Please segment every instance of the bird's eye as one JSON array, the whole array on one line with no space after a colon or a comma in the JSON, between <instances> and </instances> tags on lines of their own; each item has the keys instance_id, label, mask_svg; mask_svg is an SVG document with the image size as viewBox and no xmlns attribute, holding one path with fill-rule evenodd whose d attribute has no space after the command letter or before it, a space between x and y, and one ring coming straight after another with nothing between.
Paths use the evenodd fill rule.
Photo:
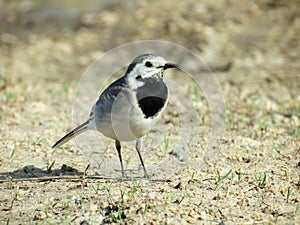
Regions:
<instances>
[{"instance_id":1,"label":"bird's eye","mask_svg":"<svg viewBox=\"0 0 300 225\"><path fill-rule=\"evenodd\" d=\"M150 61L146 61L145 64L146 67L152 67L153 66L151 62Z\"/></svg>"}]
</instances>

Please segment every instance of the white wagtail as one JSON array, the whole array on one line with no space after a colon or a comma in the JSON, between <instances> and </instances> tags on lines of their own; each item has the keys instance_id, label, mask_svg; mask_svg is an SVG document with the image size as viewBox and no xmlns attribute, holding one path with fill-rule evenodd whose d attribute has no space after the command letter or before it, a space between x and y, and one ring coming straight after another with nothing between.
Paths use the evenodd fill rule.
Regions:
<instances>
[{"instance_id":1,"label":"white wagtail","mask_svg":"<svg viewBox=\"0 0 300 225\"><path fill-rule=\"evenodd\" d=\"M88 130L96 130L100 132L105 136L115 140L115 146L117 150L121 166L122 176L124 176L124 170L121 153L121 146L120 142L125 141L131 141L136 140L136 148L141 163L143 167L145 176L149 177L140 152L141 146L141 138L150 131L160 117L162 112L167 105L168 97L168 89L163 79L163 74L166 69L173 68L178 68L177 64L169 63L163 58L153 54L143 54L134 59L128 67L127 71L124 76L114 82L106 89L105 89L92 109L88 120L71 131L54 144L52 148L58 147L78 135Z\"/></svg>"}]
</instances>

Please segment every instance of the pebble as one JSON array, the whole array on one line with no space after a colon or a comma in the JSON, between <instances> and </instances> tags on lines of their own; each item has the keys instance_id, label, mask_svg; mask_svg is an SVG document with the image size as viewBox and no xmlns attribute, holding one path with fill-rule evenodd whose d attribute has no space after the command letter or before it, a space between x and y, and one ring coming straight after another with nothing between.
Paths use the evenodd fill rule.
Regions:
<instances>
[{"instance_id":1,"label":"pebble","mask_svg":"<svg viewBox=\"0 0 300 225\"><path fill-rule=\"evenodd\" d=\"M96 204L91 204L90 207L90 211L92 212L96 212L98 209L98 205Z\"/></svg>"},{"instance_id":2,"label":"pebble","mask_svg":"<svg viewBox=\"0 0 300 225\"><path fill-rule=\"evenodd\" d=\"M237 136L235 140L235 143L241 146L242 147L250 148L255 149L259 147L261 143L261 142L254 140L250 138L239 136Z\"/></svg>"},{"instance_id":3,"label":"pebble","mask_svg":"<svg viewBox=\"0 0 300 225\"><path fill-rule=\"evenodd\" d=\"M40 102L33 102L31 103L30 103L28 107L28 111L32 112L33 113L42 113L46 112L46 107L44 103Z\"/></svg>"}]
</instances>

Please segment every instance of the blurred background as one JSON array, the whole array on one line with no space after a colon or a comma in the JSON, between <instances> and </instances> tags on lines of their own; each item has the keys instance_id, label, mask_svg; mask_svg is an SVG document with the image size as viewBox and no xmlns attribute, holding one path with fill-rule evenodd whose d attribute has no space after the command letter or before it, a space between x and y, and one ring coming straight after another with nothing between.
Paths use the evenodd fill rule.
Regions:
<instances>
[{"instance_id":1,"label":"blurred background","mask_svg":"<svg viewBox=\"0 0 300 225\"><path fill-rule=\"evenodd\" d=\"M142 40L162 40L177 43L195 52L209 65L217 77L225 98L229 115L238 115L239 119L228 120L227 130L234 129L239 132L249 133L245 122L252 126L269 112L280 111L275 119L269 120L270 125L278 122L288 132L293 134L298 132L299 118L295 116L296 125L284 122L290 112L299 114L300 110L299 80L300 32L300 0L223 0L213 1L209 0L195 1L162 1L131 0L123 1L111 0L103 1L89 0L85 1L73 0L58 1L8 0L0 0L0 89L2 93L1 119L9 128L3 126L4 130L13 130L8 124L13 120L12 124L28 127L40 120L40 115L27 114L31 119L22 121L26 113L34 111L51 114L51 110L57 113L56 108L64 109L61 114L71 114L66 105L72 104L79 79L89 65L107 51L122 44ZM12 108L19 108L16 112ZM22 116L18 112L23 112Z\"/></svg>"},{"instance_id":2,"label":"blurred background","mask_svg":"<svg viewBox=\"0 0 300 225\"><path fill-rule=\"evenodd\" d=\"M121 44L139 40L154 39L170 41L184 46L196 52L214 69L220 71L226 71L234 67L251 67L255 66L271 68L296 63L299 58L300 47L299 40L300 21L299 8L300 2L296 0L252 0L188 1L164 1L128 0L124 1L112 0L103 1L89 0L85 1L73 0L58 1L0 0L0 13L1 57L9 57L16 48L26 46L23 51L33 50L39 60L52 55L52 60L46 60L50 64L56 59L55 64L73 65L63 69L62 74L67 75L88 64L101 53Z\"/></svg>"}]
</instances>

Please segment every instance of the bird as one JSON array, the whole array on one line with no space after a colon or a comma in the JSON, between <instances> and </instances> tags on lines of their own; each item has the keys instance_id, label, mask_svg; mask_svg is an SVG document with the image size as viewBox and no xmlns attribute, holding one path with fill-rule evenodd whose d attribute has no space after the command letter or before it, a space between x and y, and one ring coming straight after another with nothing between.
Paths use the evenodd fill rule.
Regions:
<instances>
[{"instance_id":1,"label":"bird","mask_svg":"<svg viewBox=\"0 0 300 225\"><path fill-rule=\"evenodd\" d=\"M141 151L141 147L142 137L148 133L155 125L159 119L167 104L169 96L168 88L163 79L164 71L171 68L179 68L178 65L167 61L161 56L154 54L143 54L136 57L128 66L125 74L107 87L102 93L91 110L88 120L69 132L55 143L51 148L57 148L76 136L88 130L96 130L105 136L114 140L120 163L123 178L125 174L122 158L121 149L121 142L136 141L136 150L144 171L144 176L149 177L142 158Z\"/></svg>"}]
</instances>

